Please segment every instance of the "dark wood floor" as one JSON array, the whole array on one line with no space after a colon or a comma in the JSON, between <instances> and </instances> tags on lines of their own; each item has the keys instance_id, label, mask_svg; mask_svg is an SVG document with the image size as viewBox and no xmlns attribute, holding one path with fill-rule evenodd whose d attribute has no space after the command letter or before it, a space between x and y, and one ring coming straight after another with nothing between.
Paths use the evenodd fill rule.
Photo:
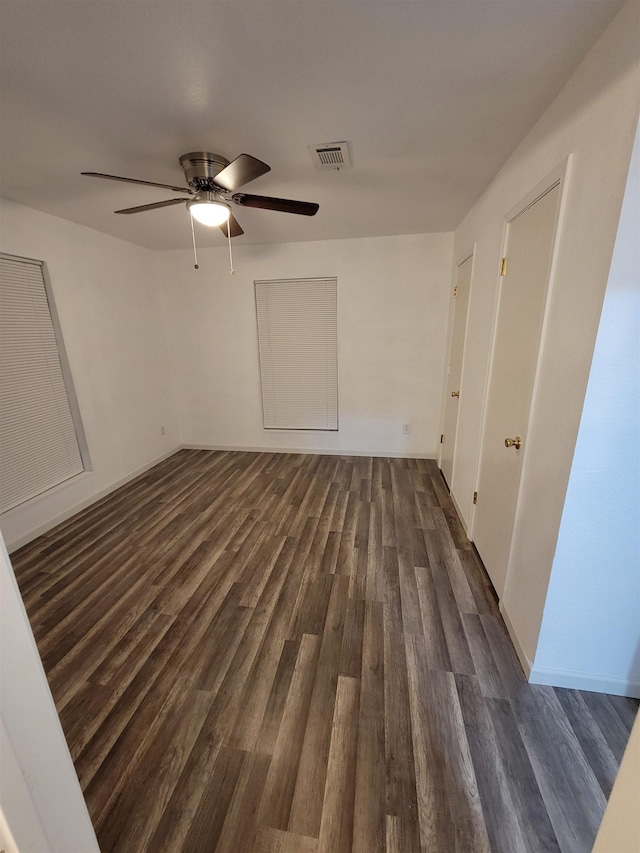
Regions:
<instances>
[{"instance_id":1,"label":"dark wood floor","mask_svg":"<svg viewBox=\"0 0 640 853\"><path fill-rule=\"evenodd\" d=\"M518 664L483 569L465 537L436 466L431 461L184 451L13 555L14 566L102 851L134 852L255 853L449 853L589 852L638 706L632 699L528 685Z\"/></svg>"}]
</instances>

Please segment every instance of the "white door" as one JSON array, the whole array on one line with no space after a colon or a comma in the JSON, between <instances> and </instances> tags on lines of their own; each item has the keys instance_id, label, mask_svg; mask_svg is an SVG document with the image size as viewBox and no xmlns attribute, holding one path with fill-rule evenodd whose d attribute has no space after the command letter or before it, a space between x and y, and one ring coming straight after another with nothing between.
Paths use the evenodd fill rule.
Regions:
<instances>
[{"instance_id":1,"label":"white door","mask_svg":"<svg viewBox=\"0 0 640 853\"><path fill-rule=\"evenodd\" d=\"M473 257L469 257L458 267L455 291L453 325L448 371L440 463L440 467L447 483L451 488L458 418L460 387L464 345L466 329Z\"/></svg>"},{"instance_id":2,"label":"white door","mask_svg":"<svg viewBox=\"0 0 640 853\"><path fill-rule=\"evenodd\" d=\"M507 235L506 272L502 280L480 465L477 506L474 518L473 539L499 597L503 594L515 516L530 405L538 356L560 190L557 184L510 222Z\"/></svg>"}]
</instances>

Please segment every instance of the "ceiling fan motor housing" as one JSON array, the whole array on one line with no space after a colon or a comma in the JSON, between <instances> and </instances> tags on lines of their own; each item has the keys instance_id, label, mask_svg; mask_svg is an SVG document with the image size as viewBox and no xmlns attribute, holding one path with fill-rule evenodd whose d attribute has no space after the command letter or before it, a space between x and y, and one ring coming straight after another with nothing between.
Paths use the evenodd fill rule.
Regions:
<instances>
[{"instance_id":1,"label":"ceiling fan motor housing","mask_svg":"<svg viewBox=\"0 0 640 853\"><path fill-rule=\"evenodd\" d=\"M179 161L185 175L188 184L195 189L199 189L208 185L210 181L214 180L216 175L229 164L230 161L220 155L206 152L191 152L181 156Z\"/></svg>"}]
</instances>

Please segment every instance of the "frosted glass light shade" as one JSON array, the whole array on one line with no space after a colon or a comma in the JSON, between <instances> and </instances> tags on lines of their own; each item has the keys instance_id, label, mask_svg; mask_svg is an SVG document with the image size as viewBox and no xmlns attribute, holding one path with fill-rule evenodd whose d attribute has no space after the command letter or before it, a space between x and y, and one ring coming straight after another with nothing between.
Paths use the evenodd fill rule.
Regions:
<instances>
[{"instance_id":1,"label":"frosted glass light shade","mask_svg":"<svg viewBox=\"0 0 640 853\"><path fill-rule=\"evenodd\" d=\"M201 223L208 226L218 226L224 224L230 218L230 208L225 204L221 202L204 200L198 201L195 200L188 203L188 208L192 217Z\"/></svg>"}]
</instances>

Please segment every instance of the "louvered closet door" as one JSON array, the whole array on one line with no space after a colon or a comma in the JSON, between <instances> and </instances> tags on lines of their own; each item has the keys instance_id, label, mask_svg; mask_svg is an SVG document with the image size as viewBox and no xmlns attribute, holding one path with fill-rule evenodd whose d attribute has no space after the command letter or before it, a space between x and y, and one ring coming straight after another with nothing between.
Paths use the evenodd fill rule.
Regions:
<instances>
[{"instance_id":1,"label":"louvered closet door","mask_svg":"<svg viewBox=\"0 0 640 853\"><path fill-rule=\"evenodd\" d=\"M337 278L292 280L256 281L255 286L264 423L265 429L324 430L338 430L337 373Z\"/></svg>"},{"instance_id":2,"label":"louvered closet door","mask_svg":"<svg viewBox=\"0 0 640 853\"><path fill-rule=\"evenodd\" d=\"M4 511L35 496L81 472L84 468L67 391L41 263L8 258L0 256L0 511Z\"/></svg>"}]
</instances>

